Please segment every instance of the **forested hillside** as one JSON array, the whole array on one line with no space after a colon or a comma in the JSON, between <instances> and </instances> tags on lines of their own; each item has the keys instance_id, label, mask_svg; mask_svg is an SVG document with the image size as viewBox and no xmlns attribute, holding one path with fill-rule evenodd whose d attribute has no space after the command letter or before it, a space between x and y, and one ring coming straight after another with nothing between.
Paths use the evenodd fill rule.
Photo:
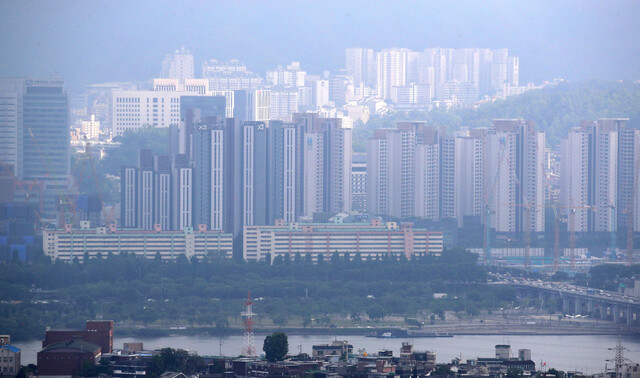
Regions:
<instances>
[{"instance_id":1,"label":"forested hillside","mask_svg":"<svg viewBox=\"0 0 640 378\"><path fill-rule=\"evenodd\" d=\"M516 96L481 105L476 109L435 110L430 112L397 112L384 117L372 117L367 124L354 127L354 150L364 152L366 148L366 139L372 135L374 130L381 127L394 127L397 120L426 120L429 124L443 126L450 130L455 130L465 126L471 128L491 125L491 120L499 118L523 118L535 121L540 129L546 131L548 146L556 146L571 127L579 125L581 121L607 117L630 118L629 127L640 127L640 84L629 82L612 82L590 81L577 83L566 82L539 90L535 90Z\"/></svg>"}]
</instances>

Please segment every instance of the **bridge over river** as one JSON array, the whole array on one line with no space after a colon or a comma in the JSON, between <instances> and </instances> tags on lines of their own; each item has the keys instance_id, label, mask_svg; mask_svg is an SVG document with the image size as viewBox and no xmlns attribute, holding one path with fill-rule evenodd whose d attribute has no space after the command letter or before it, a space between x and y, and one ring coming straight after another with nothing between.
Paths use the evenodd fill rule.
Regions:
<instances>
[{"instance_id":1,"label":"bridge over river","mask_svg":"<svg viewBox=\"0 0 640 378\"><path fill-rule=\"evenodd\" d=\"M577 315L587 315L593 318L612 321L616 323L625 323L631 326L640 325L640 298L631 297L615 292L589 288L563 283L537 281L521 279L512 279L488 283L492 285L507 285L516 289L520 292L532 296L537 296L544 300L555 298L558 303L558 307L564 314Z\"/></svg>"}]
</instances>

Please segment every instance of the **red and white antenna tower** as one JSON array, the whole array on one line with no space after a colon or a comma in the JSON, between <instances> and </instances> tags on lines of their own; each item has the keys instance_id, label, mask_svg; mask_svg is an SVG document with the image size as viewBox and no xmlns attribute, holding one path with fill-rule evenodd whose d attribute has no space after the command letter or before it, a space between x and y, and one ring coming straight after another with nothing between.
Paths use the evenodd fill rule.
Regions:
<instances>
[{"instance_id":1,"label":"red and white antenna tower","mask_svg":"<svg viewBox=\"0 0 640 378\"><path fill-rule=\"evenodd\" d=\"M242 355L246 356L255 357L256 355L256 350L254 338L253 327L254 323L252 318L255 314L252 310L252 303L249 289L247 300L245 303L245 310L241 314L244 319L245 328L244 337L244 343L242 351Z\"/></svg>"}]
</instances>

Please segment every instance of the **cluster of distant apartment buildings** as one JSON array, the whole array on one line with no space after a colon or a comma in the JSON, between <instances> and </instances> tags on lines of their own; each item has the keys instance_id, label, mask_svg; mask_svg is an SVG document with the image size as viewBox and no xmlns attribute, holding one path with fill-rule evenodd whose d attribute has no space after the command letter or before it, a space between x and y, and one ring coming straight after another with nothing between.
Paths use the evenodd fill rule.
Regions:
<instances>
[{"instance_id":1,"label":"cluster of distant apartment buildings","mask_svg":"<svg viewBox=\"0 0 640 378\"><path fill-rule=\"evenodd\" d=\"M51 257L75 256L94 251L76 237L73 242L57 243L52 235L92 232L96 235L114 235L129 229L143 235L168 233L184 239L185 247L160 251L163 259L183 252L200 257L206 251L228 256L232 250L246 258L264 259L269 249L272 257L307 252L317 260L321 236L297 243L291 235L285 244L268 228L283 227L292 230L309 230L304 224L365 223L385 230L374 244L381 254L440 253L433 240L442 239L440 222L451 221L459 228L478 224L515 240L540 236L545 230L545 212L552 203L572 232L607 232L625 228L631 218L633 231L640 231L638 188L638 130L627 128L625 119L606 119L586 122L570 130L559 151L550 153L545 146L545 136L532 121L517 119L494 120L491 127L450 131L422 122L398 122L395 128L379 129L366 141L366 153L352 153L353 122L381 109L380 103L400 105L403 92L428 93L429 100L457 98L446 89L458 85L474 87L475 99L518 84L518 58L509 56L506 49L428 49L422 52L400 49L373 50L356 48L346 50L346 70L318 76L309 75L296 63L267 72L264 79L237 61L208 60L202 64L203 78L194 78L194 57L184 48L166 56L162 74L147 91L120 83L91 86L74 117L84 120L70 133L70 102L60 79L0 79L0 155L2 188L0 198L1 245L18 246L34 242L29 238L15 239L11 235L24 235L33 224L58 225L58 231L49 230L43 243ZM70 182L70 140L88 151L87 139L101 151L113 144L109 139L148 126L169 129L168 154L155 155L147 150L140 151L139 160L121 168L121 201L104 212L102 199L76 194L77 183ZM347 250L326 241L337 234L325 230L323 257L332 252L359 253L366 250L362 232ZM151 241L119 241L116 253L140 247L144 254L152 254ZM393 247L391 233L403 231L403 248ZM206 233L204 248L189 244L186 239L198 240L200 233ZM72 221L63 214L74 212ZM257 233L250 227L265 227Z\"/></svg>"},{"instance_id":2,"label":"cluster of distant apartment buildings","mask_svg":"<svg viewBox=\"0 0 640 378\"><path fill-rule=\"evenodd\" d=\"M264 76L254 73L238 60L221 61L213 59L202 62L200 78L196 78L193 54L183 48L167 56L163 62L161 78L154 79L151 88L142 90L130 83L108 83L91 86L84 100L87 105L86 117L96 113L108 125L111 136L122 135L125 131L148 125L166 127L179 121L178 101L181 95L217 95L226 97L226 116L260 121L273 120L291 121L294 113L316 111L327 117L340 117L350 124L360 120L366 122L370 114L381 114L396 109L430 109L435 106L469 106L485 98L505 97L535 88L531 85L519 87L519 59L508 55L508 49L452 48L435 48L417 52L403 48L386 49L379 51L363 48L350 48L345 51L345 68L312 75L303 70L298 61L266 71ZM91 125L83 123L82 127L88 130Z\"/></svg>"}]
</instances>

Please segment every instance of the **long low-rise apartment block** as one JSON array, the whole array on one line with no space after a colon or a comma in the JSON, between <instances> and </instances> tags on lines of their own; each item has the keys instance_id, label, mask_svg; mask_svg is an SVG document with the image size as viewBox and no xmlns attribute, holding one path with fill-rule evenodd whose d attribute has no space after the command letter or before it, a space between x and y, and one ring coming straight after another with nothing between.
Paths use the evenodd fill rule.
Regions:
<instances>
[{"instance_id":1,"label":"long low-rise apartment block","mask_svg":"<svg viewBox=\"0 0 640 378\"><path fill-rule=\"evenodd\" d=\"M123 253L133 254L153 259L159 254L163 260L173 260L182 254L189 259L193 257L200 259L211 256L228 258L232 258L233 242L232 234L207 230L206 225L199 225L197 229L187 227L180 231L163 231L157 224L154 230L147 231L135 230L119 230L113 225L106 227L89 228L88 222L81 222L80 229L73 229L70 225L66 225L65 229L49 230L43 230L43 247L45 255L55 260L71 261L77 258L82 261L86 253L91 258L100 255L106 257L109 253L116 255Z\"/></svg>"},{"instance_id":2,"label":"long low-rise apartment block","mask_svg":"<svg viewBox=\"0 0 640 378\"><path fill-rule=\"evenodd\" d=\"M352 259L359 255L361 259L366 260L383 256L404 257L410 259L415 256L440 255L443 250L443 233L439 231L430 231L423 229L414 229L412 223L403 223L399 225L393 221L384 223L379 219L374 219L369 222L341 223L342 219L338 218L332 223L302 223L277 221L275 226L244 226L243 256L246 261L260 261L281 256L285 258L292 258L298 255L305 259L311 258L314 262L321 258L328 259L336 253Z\"/></svg>"}]
</instances>

